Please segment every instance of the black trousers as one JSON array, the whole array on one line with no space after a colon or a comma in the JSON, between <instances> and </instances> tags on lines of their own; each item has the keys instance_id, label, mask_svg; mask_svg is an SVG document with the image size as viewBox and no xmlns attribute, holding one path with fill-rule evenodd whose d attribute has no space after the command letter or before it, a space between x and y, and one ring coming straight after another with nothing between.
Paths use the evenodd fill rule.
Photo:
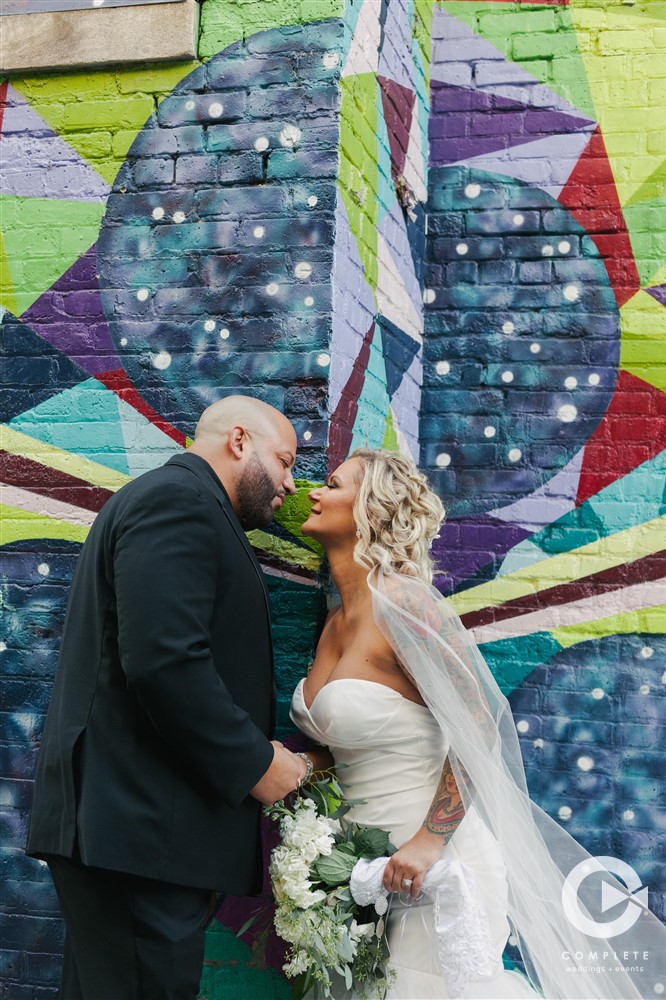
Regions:
<instances>
[{"instance_id":1,"label":"black trousers","mask_svg":"<svg viewBox=\"0 0 666 1000\"><path fill-rule=\"evenodd\" d=\"M51 855L47 859L66 924L66 937L59 1000L194 1000L198 993L203 961L205 928L214 910L214 902L209 891L178 886L140 877L86 866L75 860Z\"/></svg>"}]
</instances>

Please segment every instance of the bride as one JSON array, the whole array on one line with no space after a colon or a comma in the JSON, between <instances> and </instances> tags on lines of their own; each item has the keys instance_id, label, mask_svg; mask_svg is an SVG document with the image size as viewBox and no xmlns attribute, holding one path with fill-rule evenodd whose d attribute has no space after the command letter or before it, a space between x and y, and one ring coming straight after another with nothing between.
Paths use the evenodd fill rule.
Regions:
<instances>
[{"instance_id":1,"label":"bride","mask_svg":"<svg viewBox=\"0 0 666 1000\"><path fill-rule=\"evenodd\" d=\"M347 798L357 800L348 819L388 831L396 848L383 873L384 888L392 894L387 928L393 977L386 1000L547 997L553 1000L639 1000L661 993L658 965L666 954L666 928L646 909L636 925L607 939L582 933L565 913L566 877L579 863L627 896L626 888L529 799L511 712L481 655L450 606L431 585L433 569L428 550L444 516L441 504L411 460L391 452L358 450L333 473L323 487L311 491L312 510L301 530L324 546L341 604L328 614L311 669L293 695L291 718L306 735L332 752ZM457 872L434 901L421 891L425 873L438 861L459 863L441 868ZM598 910L599 882L584 878L574 902L585 915ZM529 978L503 968L502 954L510 933L519 946ZM622 954L639 949L642 958L638 961Z\"/></svg>"}]
</instances>

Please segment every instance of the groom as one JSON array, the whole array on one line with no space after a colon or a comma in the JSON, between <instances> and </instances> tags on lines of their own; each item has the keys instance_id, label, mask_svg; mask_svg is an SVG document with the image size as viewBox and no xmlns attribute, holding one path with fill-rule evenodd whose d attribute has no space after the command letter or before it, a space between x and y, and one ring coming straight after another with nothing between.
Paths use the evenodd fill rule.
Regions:
<instances>
[{"instance_id":1,"label":"groom","mask_svg":"<svg viewBox=\"0 0 666 1000\"><path fill-rule=\"evenodd\" d=\"M292 791L305 774L305 762L270 739L275 718L269 607L261 569L243 532L268 524L288 493L294 494L295 433L287 418L271 407L251 397L235 396L216 402L202 414L191 449L122 488L102 509L80 554L71 589L59 663L39 756L27 853L48 861L67 928L60 997L66 1000L191 1000L197 995L203 957L204 931L213 891L247 896L260 887L259 809Z\"/></svg>"}]
</instances>

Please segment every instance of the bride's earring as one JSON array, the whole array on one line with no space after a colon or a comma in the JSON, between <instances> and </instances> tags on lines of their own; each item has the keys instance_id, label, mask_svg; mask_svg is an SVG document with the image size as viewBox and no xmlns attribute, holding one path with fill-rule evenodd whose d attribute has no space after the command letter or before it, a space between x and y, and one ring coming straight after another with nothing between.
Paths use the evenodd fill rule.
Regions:
<instances>
[{"instance_id":1,"label":"bride's earring","mask_svg":"<svg viewBox=\"0 0 666 1000\"><path fill-rule=\"evenodd\" d=\"M360 529L357 529L356 532L356 536L359 540L361 537L361 533Z\"/></svg>"}]
</instances>

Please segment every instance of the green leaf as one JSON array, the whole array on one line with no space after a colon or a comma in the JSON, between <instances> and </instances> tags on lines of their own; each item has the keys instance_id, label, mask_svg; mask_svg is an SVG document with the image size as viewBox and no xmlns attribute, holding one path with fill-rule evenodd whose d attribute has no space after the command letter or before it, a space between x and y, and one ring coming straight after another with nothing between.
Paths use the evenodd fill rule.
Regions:
<instances>
[{"instance_id":1,"label":"green leaf","mask_svg":"<svg viewBox=\"0 0 666 1000\"><path fill-rule=\"evenodd\" d=\"M331 855L319 857L311 866L311 874L316 878L330 887L348 883L357 858L342 849L347 845L339 845L332 850Z\"/></svg>"},{"instance_id":2,"label":"green leaf","mask_svg":"<svg viewBox=\"0 0 666 1000\"><path fill-rule=\"evenodd\" d=\"M372 860L387 855L389 844L389 833L380 829L365 827L357 827L354 836L354 842L357 852L360 857Z\"/></svg>"},{"instance_id":3,"label":"green leaf","mask_svg":"<svg viewBox=\"0 0 666 1000\"><path fill-rule=\"evenodd\" d=\"M252 925L256 922L258 918L258 914L255 914L249 918L235 935L237 938L241 938Z\"/></svg>"}]
</instances>

